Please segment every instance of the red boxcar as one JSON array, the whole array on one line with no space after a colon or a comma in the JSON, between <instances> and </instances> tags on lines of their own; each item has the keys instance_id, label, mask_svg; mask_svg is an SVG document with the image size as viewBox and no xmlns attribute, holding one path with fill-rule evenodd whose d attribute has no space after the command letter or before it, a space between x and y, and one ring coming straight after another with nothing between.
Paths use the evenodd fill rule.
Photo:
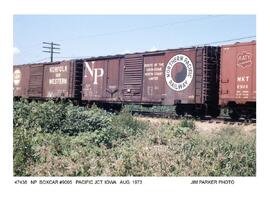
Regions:
<instances>
[{"instance_id":1,"label":"red boxcar","mask_svg":"<svg viewBox=\"0 0 270 209\"><path fill-rule=\"evenodd\" d=\"M82 89L82 100L92 102L98 102L115 104L120 103L154 104L171 105L177 105L176 109L178 114L189 113L193 113L205 111L210 114L214 115L218 114L218 95L219 73L219 67L220 47L202 47L184 48L169 50L112 56L92 58L84 60L84 65Z\"/></svg>"},{"instance_id":2,"label":"red boxcar","mask_svg":"<svg viewBox=\"0 0 270 209\"><path fill-rule=\"evenodd\" d=\"M14 90L13 93L15 97L38 98L38 99L55 98L65 98L76 99L80 100L81 94L82 70L83 65L81 60L70 60L72 61L67 61L48 63L44 63L24 65L20 65L14 66L13 71L13 86Z\"/></svg>"},{"instance_id":3,"label":"red boxcar","mask_svg":"<svg viewBox=\"0 0 270 209\"><path fill-rule=\"evenodd\" d=\"M30 65L17 65L13 67L13 96L16 97L28 97L29 79Z\"/></svg>"},{"instance_id":4,"label":"red boxcar","mask_svg":"<svg viewBox=\"0 0 270 209\"><path fill-rule=\"evenodd\" d=\"M256 41L251 41L253 42L238 43L230 45L225 45L221 47L221 55L220 78L220 89L219 104L223 107L229 107L229 113L232 118L238 118L243 115L250 117L254 117L256 114Z\"/></svg>"}]
</instances>

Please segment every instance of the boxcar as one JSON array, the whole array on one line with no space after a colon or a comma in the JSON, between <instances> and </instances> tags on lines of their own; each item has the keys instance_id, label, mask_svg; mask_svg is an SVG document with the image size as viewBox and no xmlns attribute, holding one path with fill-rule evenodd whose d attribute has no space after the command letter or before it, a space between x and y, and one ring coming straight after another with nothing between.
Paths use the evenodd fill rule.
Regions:
<instances>
[{"instance_id":1,"label":"boxcar","mask_svg":"<svg viewBox=\"0 0 270 209\"><path fill-rule=\"evenodd\" d=\"M28 97L29 76L30 69L30 65L17 65L13 66L13 96L16 97Z\"/></svg>"},{"instance_id":2,"label":"boxcar","mask_svg":"<svg viewBox=\"0 0 270 209\"><path fill-rule=\"evenodd\" d=\"M251 42L237 43L230 45L225 45L221 47L220 85L220 90L219 103L221 107L228 107L230 116L235 119L239 118L240 116L249 117L256 117L256 41Z\"/></svg>"},{"instance_id":3,"label":"boxcar","mask_svg":"<svg viewBox=\"0 0 270 209\"><path fill-rule=\"evenodd\" d=\"M13 93L15 97L21 97L42 99L53 98L61 98L80 99L81 95L82 70L83 66L82 61L78 60L72 60L66 61L49 63L45 63L22 65L18 65L14 66L13 71Z\"/></svg>"},{"instance_id":4,"label":"boxcar","mask_svg":"<svg viewBox=\"0 0 270 209\"><path fill-rule=\"evenodd\" d=\"M82 91L82 100L90 102L94 102L113 105L120 104L133 103L147 105L159 104L162 105L176 105L176 110L178 114L203 114L218 115L218 97L219 75L220 47L214 47L206 46L204 47L182 48L162 51L138 53L122 55L102 57L90 58L84 60Z\"/></svg>"}]
</instances>

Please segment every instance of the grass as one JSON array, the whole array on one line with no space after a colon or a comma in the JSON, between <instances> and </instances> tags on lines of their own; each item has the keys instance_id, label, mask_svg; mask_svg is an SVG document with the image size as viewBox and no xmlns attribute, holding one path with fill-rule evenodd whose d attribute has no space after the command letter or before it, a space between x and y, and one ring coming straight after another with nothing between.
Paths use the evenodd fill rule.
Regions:
<instances>
[{"instance_id":1,"label":"grass","mask_svg":"<svg viewBox=\"0 0 270 209\"><path fill-rule=\"evenodd\" d=\"M14 104L14 176L21 176L256 176L256 132L247 133L239 128L225 128L208 136L197 131L194 121L190 120L184 120L177 123L149 123L140 121L131 116L126 110L118 115L107 113L97 108L90 109L75 107L73 105L64 103L56 104L52 102L44 103L29 103L20 101ZM46 120L46 125L40 118L47 116L44 111L53 112L58 109L59 114L54 114L54 120ZM72 118L77 118L79 127L73 127ZM49 128L54 126L58 128Z\"/></svg>"}]
</instances>

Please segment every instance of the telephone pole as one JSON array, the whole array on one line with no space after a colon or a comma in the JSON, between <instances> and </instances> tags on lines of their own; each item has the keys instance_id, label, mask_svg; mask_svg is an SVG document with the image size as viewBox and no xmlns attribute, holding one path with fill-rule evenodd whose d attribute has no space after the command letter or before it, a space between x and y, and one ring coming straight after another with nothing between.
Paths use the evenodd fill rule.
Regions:
<instances>
[{"instance_id":1,"label":"telephone pole","mask_svg":"<svg viewBox=\"0 0 270 209\"><path fill-rule=\"evenodd\" d=\"M60 48L58 47L53 47L55 46L59 46L61 45L56 43L50 42L51 43L45 42L41 42L45 45L42 47L48 50L42 52L50 53L51 62L53 62L53 54L60 54L60 52L58 51L54 51L56 50L60 50Z\"/></svg>"}]
</instances>

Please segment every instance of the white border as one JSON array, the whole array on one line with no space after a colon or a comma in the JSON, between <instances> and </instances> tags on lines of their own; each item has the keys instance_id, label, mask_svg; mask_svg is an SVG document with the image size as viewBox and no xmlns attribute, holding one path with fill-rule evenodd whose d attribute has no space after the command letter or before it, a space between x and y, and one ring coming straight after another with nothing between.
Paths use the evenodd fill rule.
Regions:
<instances>
[{"instance_id":1,"label":"white border","mask_svg":"<svg viewBox=\"0 0 270 209\"><path fill-rule=\"evenodd\" d=\"M0 21L0 107L0 128L1 132L0 139L0 181L1 195L0 208L77 208L81 207L88 208L227 208L269 208L268 193L265 188L269 189L269 131L269 119L269 100L268 81L270 76L268 68L269 52L269 28L268 24L269 16L269 6L266 1L238 0L234 1L226 0L194 0L184 1L164 0L154 1L128 0L109 1L101 0L97 1L77 0L10 0L1 2ZM257 177L235 178L237 184L230 186L203 185L193 186L189 185L191 178L184 177L176 178L144 178L144 186L96 186L92 187L83 185L77 186L55 186L47 185L34 187L14 184L12 174L12 70L12 15L17 14L121 14L127 14L257 14L257 87L258 91L257 104L258 115L257 120Z\"/></svg>"}]
</instances>

